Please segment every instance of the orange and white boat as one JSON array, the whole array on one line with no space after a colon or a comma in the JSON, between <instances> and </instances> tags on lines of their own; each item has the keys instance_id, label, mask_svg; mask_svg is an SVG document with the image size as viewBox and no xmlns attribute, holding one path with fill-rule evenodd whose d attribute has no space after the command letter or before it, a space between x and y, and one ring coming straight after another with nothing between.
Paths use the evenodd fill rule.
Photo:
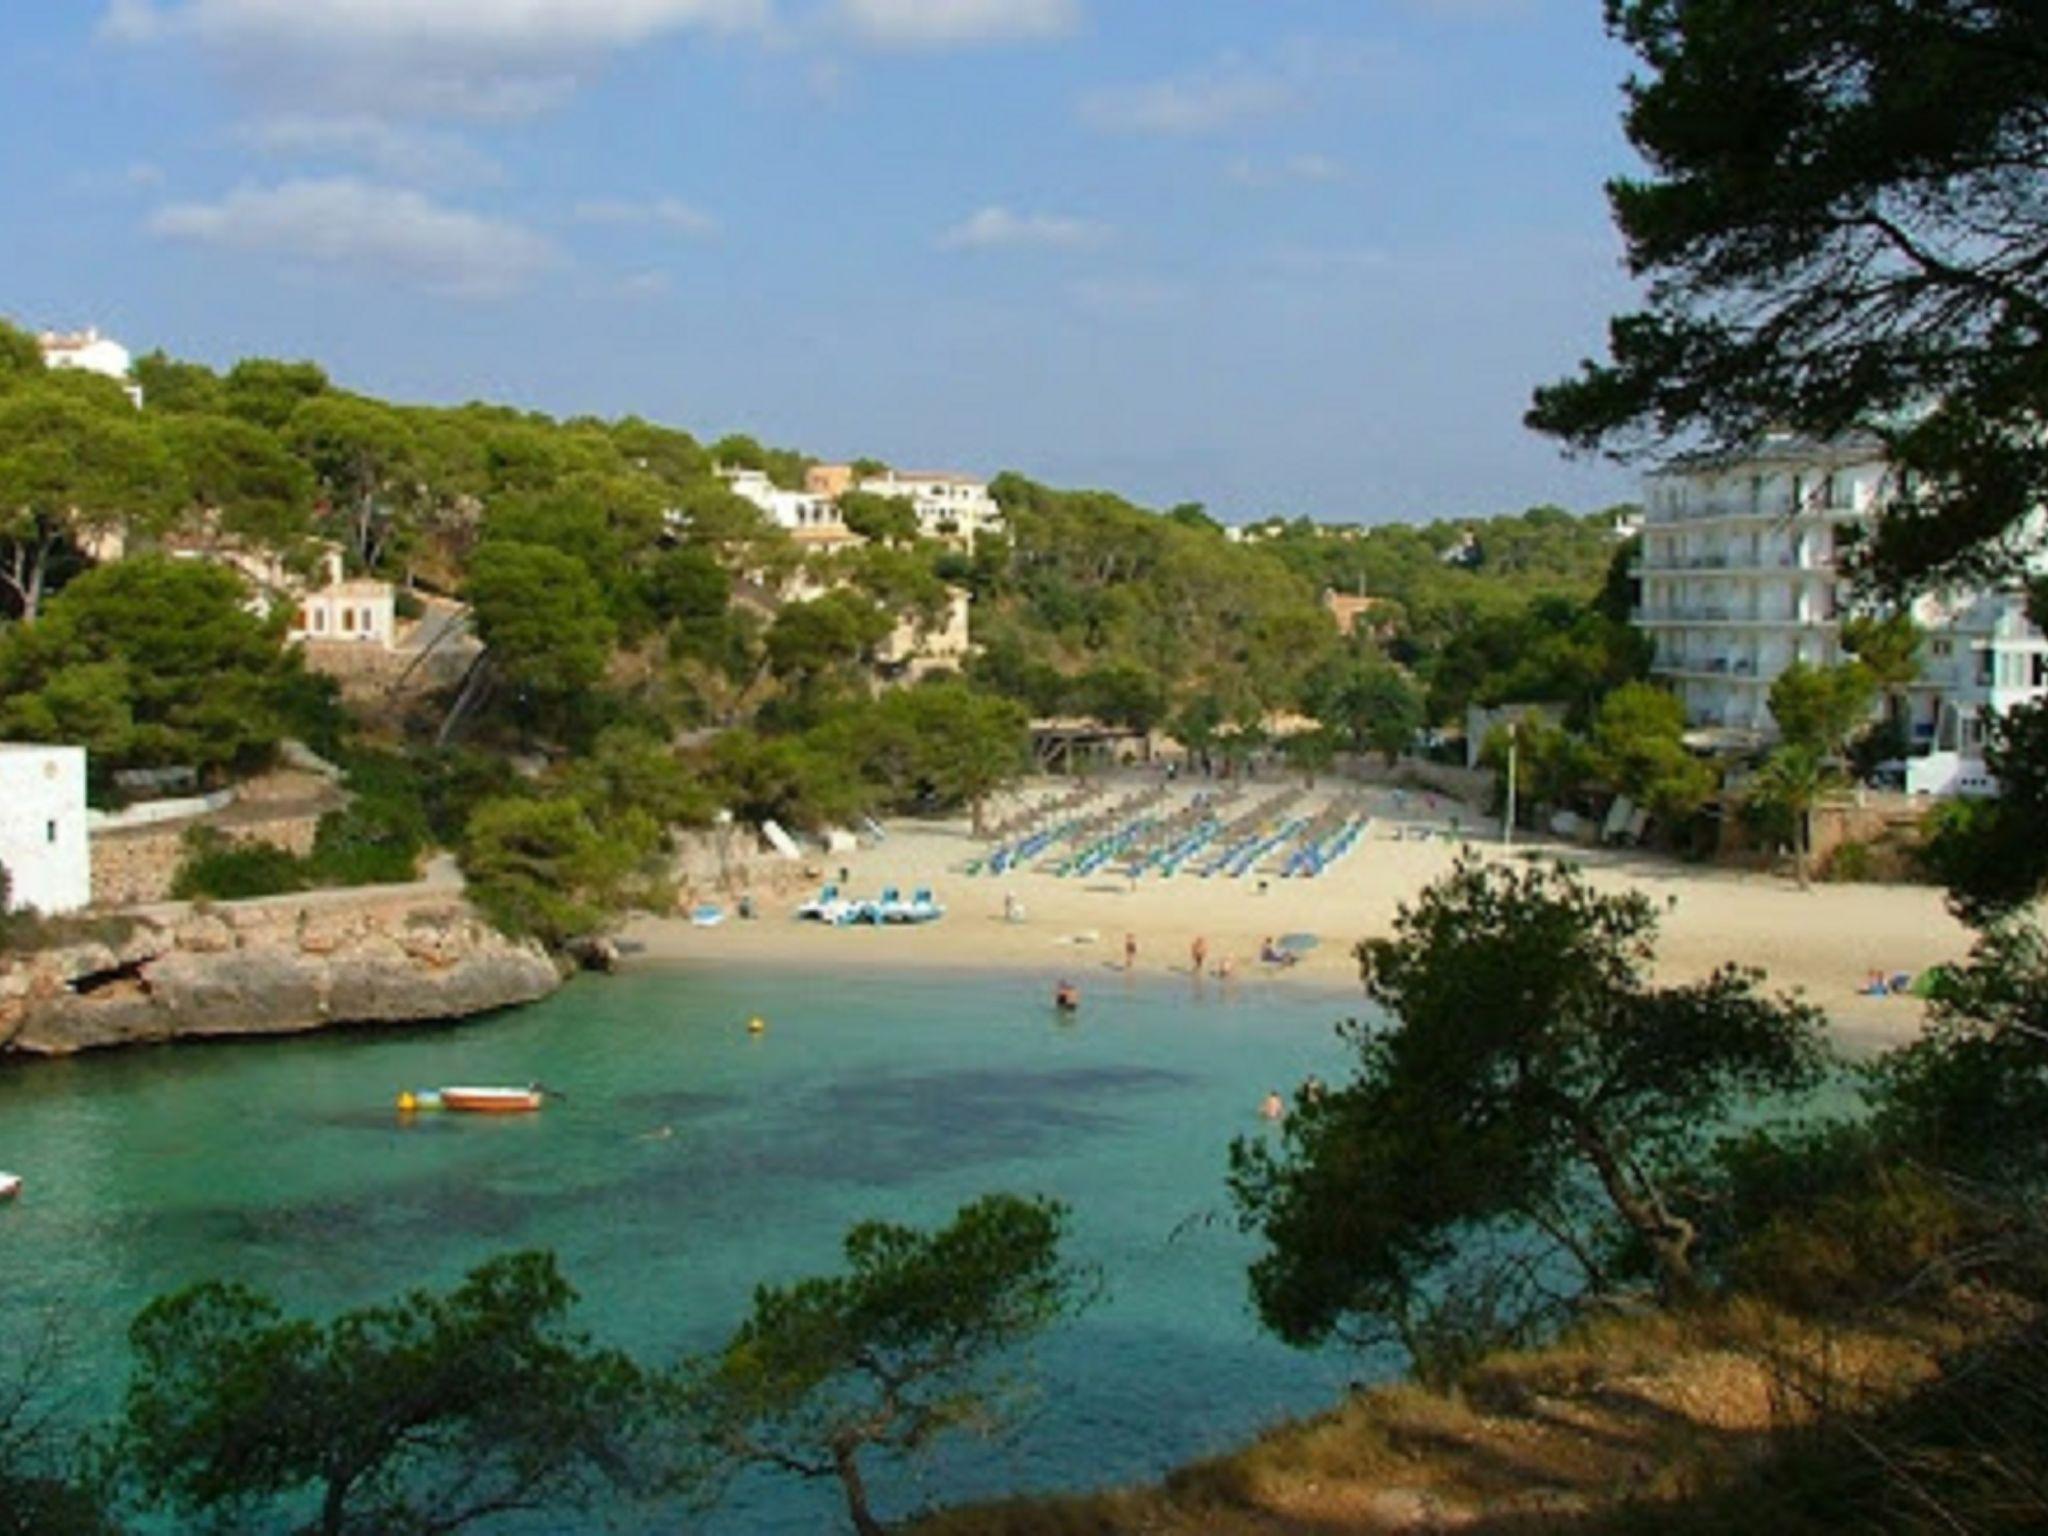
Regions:
<instances>
[{"instance_id":1,"label":"orange and white boat","mask_svg":"<svg viewBox=\"0 0 2048 1536\"><path fill-rule=\"evenodd\" d=\"M453 1112L494 1113L517 1113L537 1111L542 1107L544 1091L536 1084L525 1087L493 1087L461 1086L443 1087L440 1091L440 1101L442 1109Z\"/></svg>"}]
</instances>

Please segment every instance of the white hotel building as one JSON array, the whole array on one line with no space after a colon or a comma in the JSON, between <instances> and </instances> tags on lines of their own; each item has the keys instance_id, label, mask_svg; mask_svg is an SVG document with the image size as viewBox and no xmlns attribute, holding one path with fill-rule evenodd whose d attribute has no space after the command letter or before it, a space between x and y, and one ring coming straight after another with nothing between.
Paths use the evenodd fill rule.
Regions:
<instances>
[{"instance_id":1,"label":"white hotel building","mask_svg":"<svg viewBox=\"0 0 2048 1536\"><path fill-rule=\"evenodd\" d=\"M1654 671L1674 684L1692 725L1766 737L1775 730L1766 704L1771 683L1794 661L1825 667L1844 660L1839 627L1852 602L1841 565L1852 531L1868 527L1891 491L1891 472L1876 439L1847 439L1827 445L1774 436L1749 453L1681 459L1647 478L1638 623L1655 645ZM1927 631L1920 681L1910 689L1906 725L1916 752L1947 752L1971 759L1982 745L1981 717L2048 694L2048 643L2027 618L2022 593L1980 592L1923 598L1914 615Z\"/></svg>"}]
</instances>

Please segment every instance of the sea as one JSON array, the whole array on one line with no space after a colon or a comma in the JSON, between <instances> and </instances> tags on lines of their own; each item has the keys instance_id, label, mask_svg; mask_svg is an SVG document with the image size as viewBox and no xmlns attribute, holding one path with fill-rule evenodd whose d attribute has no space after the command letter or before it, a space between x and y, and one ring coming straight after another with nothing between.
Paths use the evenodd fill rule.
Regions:
<instances>
[{"instance_id":1,"label":"sea","mask_svg":"<svg viewBox=\"0 0 2048 1536\"><path fill-rule=\"evenodd\" d=\"M1103 1299L1041 1340L1024 1365L1032 1390L1007 1438L946 1443L910 1463L877 1463L869 1490L885 1518L1005 1492L1090 1489L1148 1479L1287 1418L1333 1405L1350 1381L1391 1374L1395 1360L1289 1349L1260 1329L1245 1276L1257 1246L1234 1226L1223 1181L1232 1138L1272 1134L1258 1107L1312 1074L1340 1082L1351 1059L1334 1026L1362 1006L1355 991L1084 973L1082 1009L1070 1018L1051 1007L1052 975L655 968L579 980L540 1005L457 1025L134 1050L0 1069L0 1165L27 1177L23 1198L0 1211L0 1346L53 1338L52 1393L84 1419L116 1407L127 1372L126 1323L150 1297L207 1278L237 1279L313 1316L381 1300L413 1286L447 1286L490 1254L550 1248L579 1293L578 1326L657 1364L716 1346L746 1313L754 1287L834 1271L845 1229L867 1217L931 1225L988 1191L1052 1195L1073 1209L1072 1257L1099 1269ZM743 1478L708 1516L626 1509L549 1519L519 1529L809 1533L839 1528L834 1489L764 1473ZM555 1092L543 1113L516 1118L397 1113L397 1094L447 1084L539 1082Z\"/></svg>"}]
</instances>

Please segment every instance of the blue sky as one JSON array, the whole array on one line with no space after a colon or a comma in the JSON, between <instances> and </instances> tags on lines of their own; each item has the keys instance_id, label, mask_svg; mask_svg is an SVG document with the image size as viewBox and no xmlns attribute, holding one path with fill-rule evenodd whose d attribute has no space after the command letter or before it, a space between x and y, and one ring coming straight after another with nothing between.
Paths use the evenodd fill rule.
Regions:
<instances>
[{"instance_id":1,"label":"blue sky","mask_svg":"<svg viewBox=\"0 0 2048 1536\"><path fill-rule=\"evenodd\" d=\"M1608 466L1568 462L1518 425L1530 386L1598 349L1605 317L1632 297L1601 195L1602 178L1631 164L1617 124L1626 56L1603 36L1592 0L68 0L0 10L9 82L0 164L14 218L0 249L0 311L29 326L98 324L130 344L223 364L245 354L315 357L351 387L411 400L499 399L560 413L642 414L709 435L741 429L806 451L1107 486L1155 504L1198 499L1229 518L1271 513L1365 520L1507 511L1544 499L1590 508L1631 492L1632 479Z\"/></svg>"}]
</instances>

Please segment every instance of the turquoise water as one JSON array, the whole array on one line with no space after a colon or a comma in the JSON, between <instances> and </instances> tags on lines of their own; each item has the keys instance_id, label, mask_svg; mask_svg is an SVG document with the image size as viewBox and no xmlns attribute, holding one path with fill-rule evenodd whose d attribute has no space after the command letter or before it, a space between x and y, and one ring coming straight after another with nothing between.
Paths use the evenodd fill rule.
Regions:
<instances>
[{"instance_id":1,"label":"turquoise water","mask_svg":"<svg viewBox=\"0 0 2048 1536\"><path fill-rule=\"evenodd\" d=\"M753 1285L834 1268L843 1229L866 1216L930 1223L989 1190L1050 1193L1075 1208L1075 1256L1101 1265L1108 1299L1038 1348L1039 1407L1014 1443L945 1451L914 1469L887 1469L874 1492L885 1514L1011 1489L1094 1486L1140 1478L1238 1441L1276 1417L1329 1405L1360 1362L1291 1352L1262 1335L1247 1308L1244 1271L1253 1247L1228 1226L1222 1180L1230 1137L1260 1133L1259 1098L1310 1073L1343 1076L1347 1057L1331 1030L1349 998L1259 989L1228 998L1181 981L1092 980L1080 1022L1057 1022L1042 978L646 972L579 982L545 1005L460 1027L143 1051L0 1071L0 1164L28 1175L26 1196L0 1215L0 1327L19 1331L52 1314L68 1338L67 1375L95 1407L112 1402L122 1380L125 1321L153 1294L206 1277L238 1278L315 1312L364 1302L413 1284L446 1284L488 1254L521 1245L552 1248L583 1295L582 1325L650 1360L715 1343L743 1313ZM399 1087L539 1078L566 1095L537 1117L398 1119L389 1107ZM792 1533L832 1528L827 1491L763 1478L742 1484L706 1531ZM759 1038L742 1028L753 1012L771 1025Z\"/></svg>"}]
</instances>

